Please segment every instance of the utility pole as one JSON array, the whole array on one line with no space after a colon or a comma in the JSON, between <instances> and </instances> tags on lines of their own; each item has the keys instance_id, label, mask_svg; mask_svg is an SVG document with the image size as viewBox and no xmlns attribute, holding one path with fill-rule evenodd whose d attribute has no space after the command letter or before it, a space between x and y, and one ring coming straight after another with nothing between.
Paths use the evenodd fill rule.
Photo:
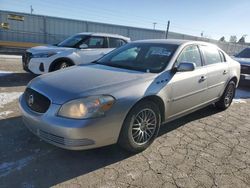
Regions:
<instances>
[{"instance_id":1,"label":"utility pole","mask_svg":"<svg viewBox=\"0 0 250 188\"><path fill-rule=\"evenodd\" d=\"M153 22L153 28L155 31L155 27L157 23L155 22Z\"/></svg>"},{"instance_id":2,"label":"utility pole","mask_svg":"<svg viewBox=\"0 0 250 188\"><path fill-rule=\"evenodd\" d=\"M168 21L166 33L166 40L168 37L169 29L170 25L170 21Z\"/></svg>"},{"instance_id":3,"label":"utility pole","mask_svg":"<svg viewBox=\"0 0 250 188\"><path fill-rule=\"evenodd\" d=\"M204 35L204 31L201 32L201 37L205 36Z\"/></svg>"},{"instance_id":4,"label":"utility pole","mask_svg":"<svg viewBox=\"0 0 250 188\"><path fill-rule=\"evenodd\" d=\"M30 6L30 12L32 15L34 10L31 4Z\"/></svg>"}]
</instances>

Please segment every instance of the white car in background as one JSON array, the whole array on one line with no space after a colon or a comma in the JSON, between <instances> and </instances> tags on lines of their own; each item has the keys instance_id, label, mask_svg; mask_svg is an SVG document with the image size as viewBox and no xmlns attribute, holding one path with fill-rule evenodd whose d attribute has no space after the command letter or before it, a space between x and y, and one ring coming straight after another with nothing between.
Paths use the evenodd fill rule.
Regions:
<instances>
[{"instance_id":1,"label":"white car in background","mask_svg":"<svg viewBox=\"0 0 250 188\"><path fill-rule=\"evenodd\" d=\"M73 65L92 62L100 58L104 55L116 48L130 42L130 38L125 37L120 35L113 34L95 33L79 33L68 38L54 46L38 46L29 49L22 55L23 69L29 72L36 74L42 74L54 71L68 67Z\"/></svg>"}]
</instances>

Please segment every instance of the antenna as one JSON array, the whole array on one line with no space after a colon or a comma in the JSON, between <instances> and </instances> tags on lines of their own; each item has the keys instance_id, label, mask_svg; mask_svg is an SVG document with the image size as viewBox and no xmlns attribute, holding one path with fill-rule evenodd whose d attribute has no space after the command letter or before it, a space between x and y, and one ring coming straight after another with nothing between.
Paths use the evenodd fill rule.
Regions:
<instances>
[{"instance_id":1,"label":"antenna","mask_svg":"<svg viewBox=\"0 0 250 188\"><path fill-rule=\"evenodd\" d=\"M167 40L168 36L170 24L170 21L168 21L166 32L166 35L165 37Z\"/></svg>"}]
</instances>

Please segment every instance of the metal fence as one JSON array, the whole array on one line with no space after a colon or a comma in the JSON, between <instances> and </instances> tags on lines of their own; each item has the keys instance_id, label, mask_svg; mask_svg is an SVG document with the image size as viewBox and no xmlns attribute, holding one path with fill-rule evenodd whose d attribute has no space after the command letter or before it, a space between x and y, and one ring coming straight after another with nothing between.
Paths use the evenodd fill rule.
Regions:
<instances>
[{"instance_id":1,"label":"metal fence","mask_svg":"<svg viewBox=\"0 0 250 188\"><path fill-rule=\"evenodd\" d=\"M96 32L113 33L118 34L129 37L133 40L148 39L161 39L165 38L165 31L139 28L117 25L108 24L93 22L61 18L47 16L37 15L33 15L24 13L5 11L0 10L0 23L6 23L9 25L9 29L0 29L0 41L30 42L37 43L53 44L63 40L67 37L76 33L83 32ZM219 41L204 38L187 35L173 32L169 32L168 38L176 39L197 40L205 41L217 44L221 48L231 55L236 53L248 46L235 43L217 42ZM20 20L14 18L16 17L10 19L10 15L19 16L23 18Z\"/></svg>"}]
</instances>

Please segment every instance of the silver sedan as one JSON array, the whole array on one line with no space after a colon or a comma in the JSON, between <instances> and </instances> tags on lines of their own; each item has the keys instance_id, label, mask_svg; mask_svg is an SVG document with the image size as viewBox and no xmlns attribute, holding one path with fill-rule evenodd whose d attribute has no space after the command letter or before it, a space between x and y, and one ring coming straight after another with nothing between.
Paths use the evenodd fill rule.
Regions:
<instances>
[{"instance_id":1,"label":"silver sedan","mask_svg":"<svg viewBox=\"0 0 250 188\"><path fill-rule=\"evenodd\" d=\"M99 60L89 64L75 66L61 71L40 76L30 82L25 92L20 98L20 107L22 111L24 124L35 134L47 142L66 149L77 150L94 148L117 143L122 147L131 152L139 152L147 148L156 138L161 125L167 126L167 122L180 117L211 104L223 110L229 107L233 99L240 75L240 65L219 48L209 43L193 41L173 40L146 40L133 42L116 49Z\"/></svg>"}]
</instances>

